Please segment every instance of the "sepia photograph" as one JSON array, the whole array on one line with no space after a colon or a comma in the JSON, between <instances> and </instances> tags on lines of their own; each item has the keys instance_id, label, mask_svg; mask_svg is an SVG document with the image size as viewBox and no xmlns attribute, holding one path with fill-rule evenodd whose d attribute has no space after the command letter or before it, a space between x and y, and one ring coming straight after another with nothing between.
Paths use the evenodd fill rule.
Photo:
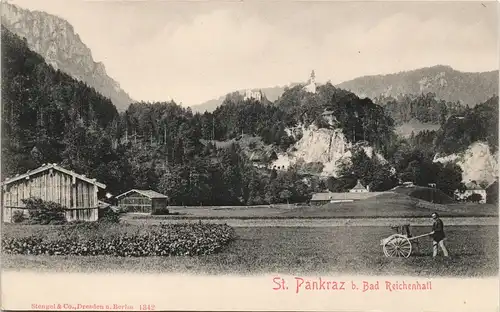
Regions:
<instances>
[{"instance_id":1,"label":"sepia photograph","mask_svg":"<svg viewBox=\"0 0 500 312\"><path fill-rule=\"evenodd\" d=\"M265 276L266 297L285 290L296 296L318 291L327 293L412 291L421 297L447 288L433 279L497 279L499 270L498 185L499 32L498 1L427 1L159 1L9 0L1 2L1 271L12 278L2 280L2 302L7 302L24 288L14 288L15 274L81 276L105 273L124 289L135 284L118 280L118 276L204 276L209 278ZM26 300L25 307L35 310L159 310L159 302L127 303L126 294L104 306L90 299L83 303ZM482 300L484 311L498 311L498 295ZM25 279L28 290L45 284ZM340 276L366 276L358 283ZM464 309L474 309L463 300Z\"/></svg>"}]
</instances>

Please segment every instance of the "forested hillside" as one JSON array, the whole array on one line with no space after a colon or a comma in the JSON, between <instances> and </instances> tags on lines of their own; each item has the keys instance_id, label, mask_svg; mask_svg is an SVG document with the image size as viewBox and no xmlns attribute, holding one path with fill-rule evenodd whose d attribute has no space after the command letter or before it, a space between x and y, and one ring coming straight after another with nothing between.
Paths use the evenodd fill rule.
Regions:
<instances>
[{"instance_id":1,"label":"forested hillside","mask_svg":"<svg viewBox=\"0 0 500 312\"><path fill-rule=\"evenodd\" d=\"M108 136L118 115L116 109L109 99L103 97L93 89L63 73L55 70L46 64L41 56L29 50L25 42L2 26L1 34L2 50L2 178L21 173L47 162L54 162L73 167L101 179L108 175L109 169L108 164L115 161ZM94 150L88 154L85 148L90 143Z\"/></svg>"},{"instance_id":2,"label":"forested hillside","mask_svg":"<svg viewBox=\"0 0 500 312\"><path fill-rule=\"evenodd\" d=\"M492 152L498 151L498 112L499 99L496 95L485 102L475 106L474 108L465 110L462 114L451 116L443 125L436 135L435 144L437 152L445 154L457 153L465 150L473 143L478 141L487 142Z\"/></svg>"},{"instance_id":3,"label":"forested hillside","mask_svg":"<svg viewBox=\"0 0 500 312\"><path fill-rule=\"evenodd\" d=\"M312 190L291 173L263 172L258 171L236 145L217 150L209 144L205 147L199 140L203 133L209 138L212 123L186 109L172 102L160 103L136 103L120 116L110 100L98 94L95 90L46 64L41 56L28 49L26 42L2 27L2 99L3 103L2 126L2 179L22 173L48 162L55 162L107 184L109 191L115 194L133 188L151 188L170 195L172 204L198 205L251 204L274 203L286 200L305 201ZM219 136L224 137L235 135L225 130L230 128L222 123Z\"/></svg>"},{"instance_id":4,"label":"forested hillside","mask_svg":"<svg viewBox=\"0 0 500 312\"><path fill-rule=\"evenodd\" d=\"M20 37L25 38L29 48L43 57L46 62L54 68L68 74L72 77L89 85L105 96L111 99L119 111L124 111L133 100L107 72L103 63L94 61L92 53L69 22L59 16L36 10L28 10L2 0L1 7L1 25Z\"/></svg>"},{"instance_id":5,"label":"forested hillside","mask_svg":"<svg viewBox=\"0 0 500 312\"><path fill-rule=\"evenodd\" d=\"M381 96L375 99L376 103L383 106L387 114L391 116L398 125L415 120L420 122L441 125L452 115L459 115L466 111L467 107L459 102L449 102L438 99L435 93L423 93L418 95L406 94L395 98L393 97L385 97Z\"/></svg>"},{"instance_id":6,"label":"forested hillside","mask_svg":"<svg viewBox=\"0 0 500 312\"><path fill-rule=\"evenodd\" d=\"M212 113L195 113L172 102L144 103L133 103L125 112L118 114L112 103L88 86L48 66L39 55L29 50L25 42L2 27L2 85L3 115L2 178L24 172L45 163L55 162L107 184L110 191L115 194L133 188L150 188L169 195L172 205L246 205L306 201L313 192L324 191L327 186L323 180L314 174L303 175L295 165L285 171L256 167L238 141L242 135L259 138L269 149L276 152L289 151L300 137L290 131L292 127L314 125L319 128L339 128L348 142L368 144L385 156L385 162L370 157L361 149L355 149L351 164L344 164L339 184L329 181L344 191L359 179L373 190L386 190L396 185L399 179L413 181L418 184L437 183L438 187L448 193L460 186L461 172L455 165L434 164L432 150L436 146L435 134L425 133L407 140L399 138L394 134L394 120L368 98L362 99L352 93L327 84L320 86L316 94L304 92L300 86L286 89L282 97L273 103L261 103L228 95L224 104ZM472 110L472 121L491 113L493 103L488 102ZM335 116L333 122L327 122L323 115L326 110ZM484 132L495 126L493 122L483 124ZM224 147L216 147L212 142L227 142ZM445 124L444 131L455 133Z\"/></svg>"},{"instance_id":7,"label":"forested hillside","mask_svg":"<svg viewBox=\"0 0 500 312\"><path fill-rule=\"evenodd\" d=\"M472 106L476 105L484 101L493 96L498 95L498 70L486 72L463 72L455 70L449 66L438 65L434 66L385 75L364 76L339 84L338 87L349 90L355 93L359 96L366 96L372 98L380 96L393 97L397 97L410 94L435 93L438 99L454 103L458 101L465 105Z\"/></svg>"}]
</instances>

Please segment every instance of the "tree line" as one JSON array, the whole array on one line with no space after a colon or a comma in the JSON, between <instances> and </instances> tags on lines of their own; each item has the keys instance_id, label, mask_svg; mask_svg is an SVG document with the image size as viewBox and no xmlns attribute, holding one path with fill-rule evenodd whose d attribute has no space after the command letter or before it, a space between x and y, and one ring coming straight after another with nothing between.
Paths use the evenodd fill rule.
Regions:
<instances>
[{"instance_id":1,"label":"tree line","mask_svg":"<svg viewBox=\"0 0 500 312\"><path fill-rule=\"evenodd\" d=\"M412 94L407 94L396 97L389 97L381 96L375 99L375 102L383 106L385 111L393 118L396 124L401 124L416 120L425 123L429 123L443 125L450 116L463 114L467 109L468 107L459 102L451 102L438 99L435 93L429 92L430 93Z\"/></svg>"}]
</instances>

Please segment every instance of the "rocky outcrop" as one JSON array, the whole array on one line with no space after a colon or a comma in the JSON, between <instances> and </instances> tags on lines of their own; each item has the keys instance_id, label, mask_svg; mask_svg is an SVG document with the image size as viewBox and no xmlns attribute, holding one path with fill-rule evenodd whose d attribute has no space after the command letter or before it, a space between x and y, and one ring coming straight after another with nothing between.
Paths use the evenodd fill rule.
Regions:
<instances>
[{"instance_id":1,"label":"rocky outcrop","mask_svg":"<svg viewBox=\"0 0 500 312\"><path fill-rule=\"evenodd\" d=\"M486 143L476 142L470 146L464 153L458 154L454 154L442 157L436 157L433 161L444 163L451 162L460 166L463 171L462 177L464 182L467 182L471 180L481 183L489 184L495 181L498 175L498 150L496 153L492 154L489 147Z\"/></svg>"},{"instance_id":2,"label":"rocky outcrop","mask_svg":"<svg viewBox=\"0 0 500 312\"><path fill-rule=\"evenodd\" d=\"M30 49L42 56L48 64L64 72L94 88L100 93L111 100L118 110L125 110L133 100L121 89L119 84L107 75L104 65L93 60L91 50L83 43L71 24L59 17L44 12L27 10L3 1L1 5L2 10L1 15L3 25L12 32L20 37L25 38Z\"/></svg>"},{"instance_id":3,"label":"rocky outcrop","mask_svg":"<svg viewBox=\"0 0 500 312\"><path fill-rule=\"evenodd\" d=\"M298 127L294 129L289 129L287 132L291 135L301 134L301 138L291 148L287 153L282 153L278 154L278 159L271 164L281 169L286 169L290 166L298 162L309 163L322 163L324 167L320 175L327 176L337 176L340 165L345 162L349 162L352 154L353 144L347 141L341 129L336 129L318 128L313 125L308 127ZM383 157L379 154L374 152L373 148L367 145L361 146L357 145L363 148L366 154L370 157L378 157L381 161L385 161Z\"/></svg>"}]
</instances>

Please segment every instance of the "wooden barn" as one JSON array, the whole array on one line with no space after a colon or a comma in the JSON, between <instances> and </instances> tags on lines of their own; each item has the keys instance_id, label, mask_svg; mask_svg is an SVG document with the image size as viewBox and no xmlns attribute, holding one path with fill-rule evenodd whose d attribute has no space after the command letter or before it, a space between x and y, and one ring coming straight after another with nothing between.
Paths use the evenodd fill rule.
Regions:
<instances>
[{"instance_id":1,"label":"wooden barn","mask_svg":"<svg viewBox=\"0 0 500 312\"><path fill-rule=\"evenodd\" d=\"M120 210L128 212L154 213L154 211L158 211L166 209L168 204L168 198L167 196L152 190L143 190L133 189L117 196L116 197L117 203Z\"/></svg>"},{"instance_id":2,"label":"wooden barn","mask_svg":"<svg viewBox=\"0 0 500 312\"><path fill-rule=\"evenodd\" d=\"M2 183L2 210L4 222L12 222L13 211L22 210L27 216L28 212L22 200L30 198L39 198L45 201L50 201L58 203L67 209L65 213L67 221L73 221L77 220L86 221L96 221L98 218L98 195L99 189L105 189L106 185L100 183L95 180L63 168L55 164L47 164L21 175L17 175L13 178L7 179Z\"/></svg>"}]
</instances>

